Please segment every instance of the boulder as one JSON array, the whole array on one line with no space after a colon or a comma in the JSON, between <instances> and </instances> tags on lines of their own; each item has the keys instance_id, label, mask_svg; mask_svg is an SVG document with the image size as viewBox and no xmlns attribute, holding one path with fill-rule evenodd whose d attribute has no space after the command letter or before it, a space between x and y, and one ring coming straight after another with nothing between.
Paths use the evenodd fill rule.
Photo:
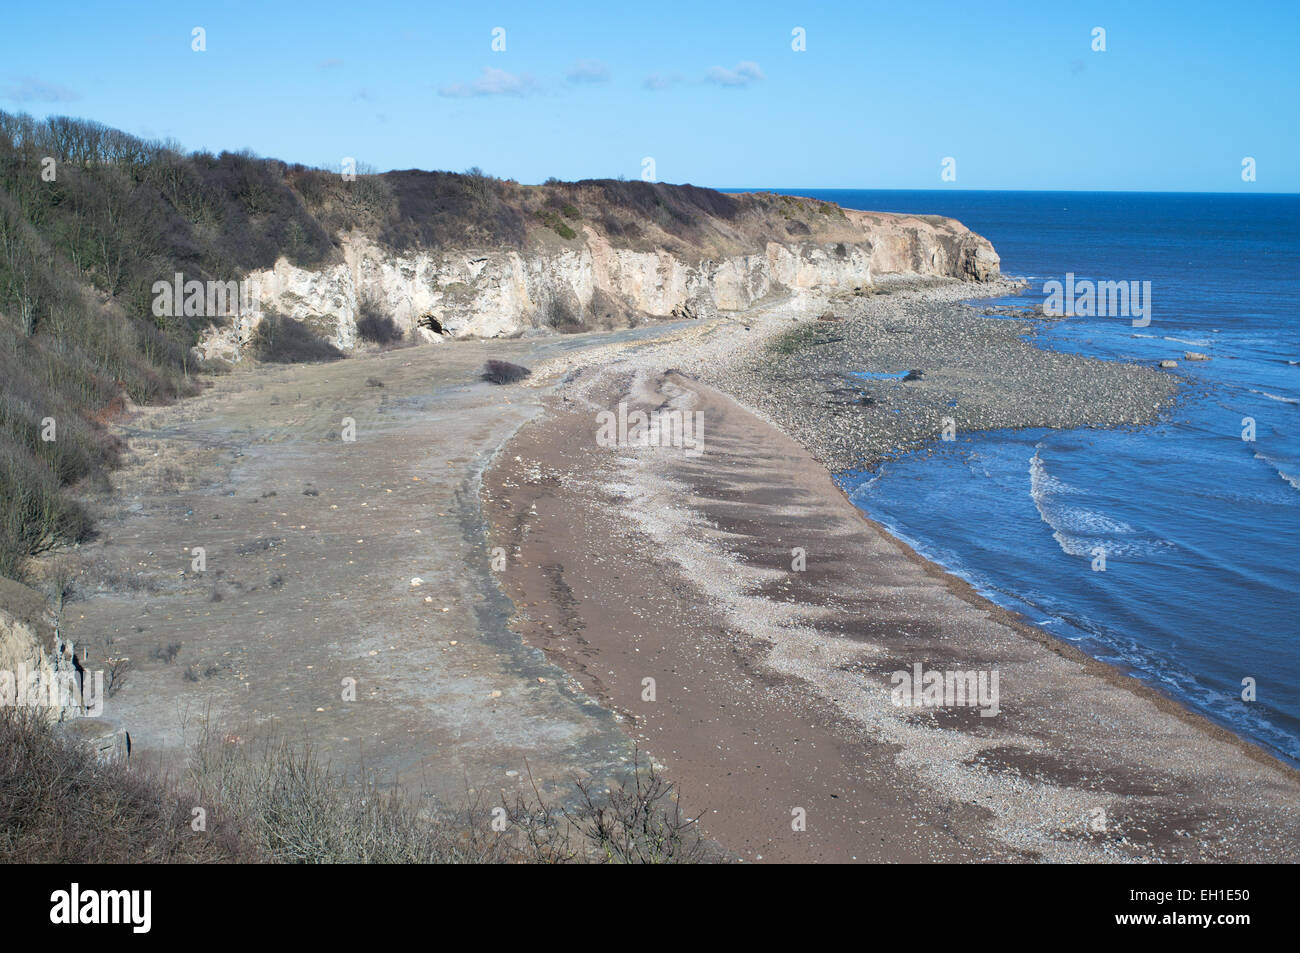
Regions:
<instances>
[{"instance_id":1,"label":"boulder","mask_svg":"<svg viewBox=\"0 0 1300 953\"><path fill-rule=\"evenodd\" d=\"M717 314L717 307L712 294L707 291L699 291L680 305L672 309L671 316L675 319L685 319L694 320L715 318Z\"/></svg>"},{"instance_id":2,"label":"boulder","mask_svg":"<svg viewBox=\"0 0 1300 953\"><path fill-rule=\"evenodd\" d=\"M128 733L121 727L110 721L103 718L84 717L62 722L55 730L87 749L101 762L125 760L130 754L131 741Z\"/></svg>"}]
</instances>

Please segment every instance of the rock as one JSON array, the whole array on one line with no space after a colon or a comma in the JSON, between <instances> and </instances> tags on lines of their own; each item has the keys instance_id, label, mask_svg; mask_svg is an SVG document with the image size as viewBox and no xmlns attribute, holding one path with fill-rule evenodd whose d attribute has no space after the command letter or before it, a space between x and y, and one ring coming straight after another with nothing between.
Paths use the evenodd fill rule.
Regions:
<instances>
[{"instance_id":1,"label":"rock","mask_svg":"<svg viewBox=\"0 0 1300 953\"><path fill-rule=\"evenodd\" d=\"M52 723L68 718L77 719L83 713L80 706L75 645L61 638L56 628L51 626L46 601L40 593L15 581L0 576L0 671L10 674L9 691L22 692L21 698L9 698L8 703L27 704Z\"/></svg>"},{"instance_id":2,"label":"rock","mask_svg":"<svg viewBox=\"0 0 1300 953\"><path fill-rule=\"evenodd\" d=\"M648 315L708 320L719 310L736 312L772 295L814 289L825 294L871 287L881 275L939 276L985 283L999 276L1000 261L990 242L949 218L843 210L817 216L809 234L775 241L760 208L754 220L705 217L698 225L710 239L637 242L585 225L574 244L491 249L418 247L399 251L365 234L339 235L341 260L303 269L281 256L273 267L249 273L250 302L201 332L195 355L232 364L241 360L265 314L276 313L305 323L340 350L349 351L358 345L357 321L363 300L389 315L400 329L425 342L462 338L513 338L525 333L627 326Z\"/></svg>"},{"instance_id":3,"label":"rock","mask_svg":"<svg viewBox=\"0 0 1300 953\"><path fill-rule=\"evenodd\" d=\"M125 729L106 719L91 717L83 717L61 723L57 729L61 734L89 749L101 763L124 760L129 756L131 743L129 734Z\"/></svg>"},{"instance_id":4,"label":"rock","mask_svg":"<svg viewBox=\"0 0 1300 953\"><path fill-rule=\"evenodd\" d=\"M1210 357L1203 353L1189 351L1184 353L1184 360L1191 361L1209 361Z\"/></svg>"},{"instance_id":5,"label":"rock","mask_svg":"<svg viewBox=\"0 0 1300 953\"><path fill-rule=\"evenodd\" d=\"M87 747L101 760L117 760L130 754L130 737L120 726L98 716L104 702L102 678L94 680L100 691L93 695L90 689L94 666L82 667L74 643L61 637L57 628L50 625L44 598L34 590L0 576L0 671L7 672L21 684L25 697L21 702L50 722L59 733ZM83 680L88 688L82 695Z\"/></svg>"},{"instance_id":6,"label":"rock","mask_svg":"<svg viewBox=\"0 0 1300 953\"><path fill-rule=\"evenodd\" d=\"M1161 360L1159 366L1162 368L1174 368L1178 367L1178 362L1174 360Z\"/></svg>"},{"instance_id":7,"label":"rock","mask_svg":"<svg viewBox=\"0 0 1300 953\"><path fill-rule=\"evenodd\" d=\"M717 314L717 308L711 293L706 290L695 294L680 305L672 309L671 314L672 318L694 320L715 318Z\"/></svg>"}]
</instances>

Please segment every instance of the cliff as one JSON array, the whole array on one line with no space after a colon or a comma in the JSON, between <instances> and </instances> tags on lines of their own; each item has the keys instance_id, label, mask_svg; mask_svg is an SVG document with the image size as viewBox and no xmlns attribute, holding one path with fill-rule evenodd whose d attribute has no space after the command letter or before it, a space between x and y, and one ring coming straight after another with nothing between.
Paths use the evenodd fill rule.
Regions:
<instances>
[{"instance_id":1,"label":"cliff","mask_svg":"<svg viewBox=\"0 0 1300 953\"><path fill-rule=\"evenodd\" d=\"M763 193L732 195L686 185L600 180L527 186L481 174L408 170L355 176L238 153L181 152L174 143L148 142L96 122L62 117L41 119L0 111L0 497L10 503L0 513L0 576L22 577L28 556L84 538L92 522L70 484L102 480L121 449L104 423L128 406L176 400L201 388L201 373L250 355L273 361L332 359L370 339L515 336L532 330L579 331L744 307L770 294L867 286L881 275L907 273L984 280L997 274L998 260L989 243L950 219L843 211L830 203Z\"/></svg>"},{"instance_id":2,"label":"cliff","mask_svg":"<svg viewBox=\"0 0 1300 953\"><path fill-rule=\"evenodd\" d=\"M505 199L518 207L527 226L518 244L396 248L371 231L357 228L339 236L339 260L326 265L299 266L282 257L272 267L248 273L249 293L238 314L206 328L196 349L202 359L240 360L266 313L298 319L344 352L358 345L357 321L364 312L390 317L398 329L433 342L450 338L515 336L533 328L568 332L617 327L649 320L740 310L771 294L864 287L883 275L930 275L984 281L998 276L999 259L989 242L951 219L853 211L815 200L760 193L729 195L683 186L596 182L529 187L507 184Z\"/></svg>"}]
</instances>

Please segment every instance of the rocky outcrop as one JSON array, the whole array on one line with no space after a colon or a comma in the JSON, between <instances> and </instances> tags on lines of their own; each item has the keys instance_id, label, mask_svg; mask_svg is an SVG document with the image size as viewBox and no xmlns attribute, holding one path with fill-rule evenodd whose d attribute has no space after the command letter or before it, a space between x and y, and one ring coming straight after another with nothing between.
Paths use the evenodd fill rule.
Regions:
<instances>
[{"instance_id":1,"label":"rocky outcrop","mask_svg":"<svg viewBox=\"0 0 1300 953\"><path fill-rule=\"evenodd\" d=\"M0 577L0 705L32 709L52 721L61 721L67 708L75 707L53 703L60 698L61 687L68 682L73 666L70 651L57 640L57 634L45 617L45 601L39 593L14 581Z\"/></svg>"},{"instance_id":2,"label":"rocky outcrop","mask_svg":"<svg viewBox=\"0 0 1300 953\"><path fill-rule=\"evenodd\" d=\"M562 241L547 231L523 248L395 251L363 234L340 236L343 262L318 270L297 267L282 257L273 268L248 275L255 304L221 326L210 327L197 348L200 357L238 361L264 314L277 313L300 320L345 352L358 345L357 319L363 308L391 317L401 329L428 341L472 337L511 337L536 329L567 331L617 327L657 318L698 318L743 309L774 293L832 292L867 286L882 275L944 276L982 282L999 276L999 260L990 243L952 219L848 211L821 203L781 198L782 240L774 240L776 213L742 223L717 221L711 242L694 245L664 235L663 243L617 244L599 227L584 221L575 239ZM445 337L419 324L430 317L445 331Z\"/></svg>"},{"instance_id":3,"label":"rocky outcrop","mask_svg":"<svg viewBox=\"0 0 1300 953\"><path fill-rule=\"evenodd\" d=\"M0 576L0 705L47 720L66 736L89 748L99 758L109 760L128 756L130 741L125 730L102 716L103 692L102 672L98 678L80 669L75 645L60 636L58 629L49 622L45 600L39 593L12 580ZM91 681L83 692L86 678Z\"/></svg>"}]
</instances>

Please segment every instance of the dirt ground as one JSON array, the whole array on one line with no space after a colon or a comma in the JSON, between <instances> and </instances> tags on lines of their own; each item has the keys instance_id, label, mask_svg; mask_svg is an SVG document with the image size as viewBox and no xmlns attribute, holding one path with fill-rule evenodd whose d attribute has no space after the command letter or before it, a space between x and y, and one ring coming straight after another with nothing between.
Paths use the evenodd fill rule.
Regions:
<instances>
[{"instance_id":1,"label":"dirt ground","mask_svg":"<svg viewBox=\"0 0 1300 953\"><path fill-rule=\"evenodd\" d=\"M175 754L205 727L243 741L268 732L310 745L337 769L368 769L408 791L455 801L471 790L509 793L530 778L563 790L571 777L606 776L628 762L632 747L612 716L508 628L511 609L494 577L480 510L478 480L487 461L508 435L538 412L541 390L484 383L478 376L488 356L529 364L544 357L637 341L673 328L663 325L609 334L417 346L321 365L265 367L224 376L199 398L137 414L123 428L133 451L112 499L99 501L98 538L76 554L85 569L78 598L68 606L63 632L89 652L92 671L110 658L131 660L123 689L108 700L105 717L130 731L135 753ZM355 440L344 440L345 417L354 421ZM348 679L355 680L354 700L344 700ZM203 549L204 568L195 569L196 546Z\"/></svg>"}]
</instances>

